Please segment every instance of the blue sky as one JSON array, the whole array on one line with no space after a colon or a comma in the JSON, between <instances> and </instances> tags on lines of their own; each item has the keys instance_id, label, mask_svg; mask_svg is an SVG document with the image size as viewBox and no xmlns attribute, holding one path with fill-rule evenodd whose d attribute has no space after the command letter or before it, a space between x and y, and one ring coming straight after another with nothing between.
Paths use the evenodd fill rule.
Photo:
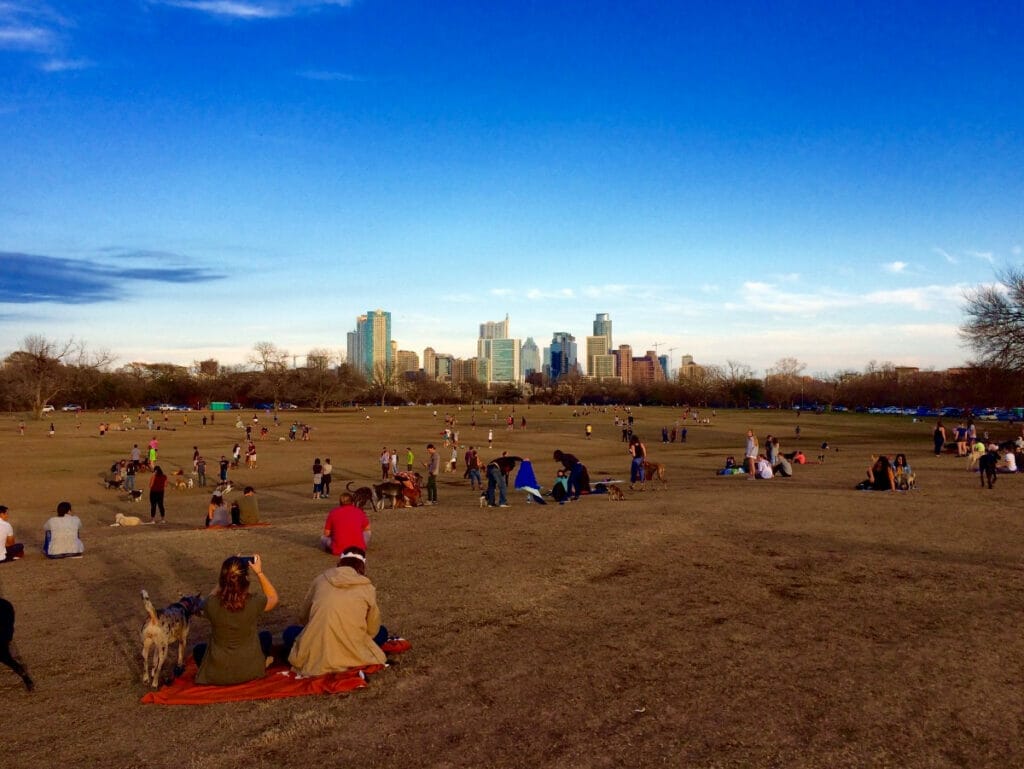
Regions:
<instances>
[{"instance_id":1,"label":"blue sky","mask_svg":"<svg viewBox=\"0 0 1024 769\"><path fill-rule=\"evenodd\" d=\"M77 338L131 360L243 363L255 342L267 339L298 355L322 347L341 350L358 314L379 307L391 311L393 335L401 348L473 356L479 323L510 316L513 335L546 344L555 330L588 336L595 313L610 312L616 342L692 355L701 363L744 362L760 372L784 356L798 357L812 373L862 368L871 360L944 369L969 358L957 335L964 289L992 280L999 269L1021 264L1024 241L1024 4L1003 3L414 3L401 0L44 0L0 0L0 354L13 351L27 333Z\"/></svg>"}]
</instances>

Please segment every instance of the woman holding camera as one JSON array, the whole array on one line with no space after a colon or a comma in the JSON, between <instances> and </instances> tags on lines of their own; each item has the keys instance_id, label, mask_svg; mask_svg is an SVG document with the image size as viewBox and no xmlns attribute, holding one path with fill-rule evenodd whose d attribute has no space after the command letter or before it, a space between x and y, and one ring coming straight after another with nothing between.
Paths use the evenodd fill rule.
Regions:
<instances>
[{"instance_id":1,"label":"woman holding camera","mask_svg":"<svg viewBox=\"0 0 1024 769\"><path fill-rule=\"evenodd\" d=\"M209 645L198 644L192 652L199 668L195 679L198 684L221 685L237 684L263 677L269 663L272 635L267 631L258 631L257 626L262 613L272 610L278 603L277 592L264 573L260 556L233 556L226 559L221 568L218 587L206 601L203 612L211 624L212 630ZM263 593L250 593L249 572L256 575Z\"/></svg>"}]
</instances>

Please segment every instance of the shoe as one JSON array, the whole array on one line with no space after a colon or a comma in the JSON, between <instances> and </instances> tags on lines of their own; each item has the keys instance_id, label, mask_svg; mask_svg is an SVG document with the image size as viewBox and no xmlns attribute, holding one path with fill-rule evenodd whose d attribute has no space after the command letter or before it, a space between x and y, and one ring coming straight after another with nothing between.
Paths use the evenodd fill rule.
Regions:
<instances>
[{"instance_id":1,"label":"shoe","mask_svg":"<svg viewBox=\"0 0 1024 769\"><path fill-rule=\"evenodd\" d=\"M499 507L502 508L508 508L511 506L508 504L500 504Z\"/></svg>"}]
</instances>

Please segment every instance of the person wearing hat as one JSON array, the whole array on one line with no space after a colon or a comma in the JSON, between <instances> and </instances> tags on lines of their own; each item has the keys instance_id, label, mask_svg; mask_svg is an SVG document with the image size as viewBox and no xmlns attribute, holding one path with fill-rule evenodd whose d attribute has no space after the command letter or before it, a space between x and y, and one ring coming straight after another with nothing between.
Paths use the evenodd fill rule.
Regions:
<instances>
[{"instance_id":1,"label":"person wearing hat","mask_svg":"<svg viewBox=\"0 0 1024 769\"><path fill-rule=\"evenodd\" d=\"M220 491L215 491L211 497L208 507L205 526L230 526L232 522L229 511L224 502L223 496Z\"/></svg>"},{"instance_id":2,"label":"person wearing hat","mask_svg":"<svg viewBox=\"0 0 1024 769\"><path fill-rule=\"evenodd\" d=\"M315 676L370 665L384 665L387 657L381 647L388 639L388 631L382 624L374 586L365 575L366 563L365 551L355 547L346 548L335 566L318 575L307 592L300 615L303 626L290 626L284 632L283 638L288 660L295 672L303 676Z\"/></svg>"},{"instance_id":3,"label":"person wearing hat","mask_svg":"<svg viewBox=\"0 0 1024 769\"><path fill-rule=\"evenodd\" d=\"M24 554L24 545L15 542L14 530L8 519L9 515L8 506L0 505L0 562L6 562L21 559Z\"/></svg>"}]
</instances>

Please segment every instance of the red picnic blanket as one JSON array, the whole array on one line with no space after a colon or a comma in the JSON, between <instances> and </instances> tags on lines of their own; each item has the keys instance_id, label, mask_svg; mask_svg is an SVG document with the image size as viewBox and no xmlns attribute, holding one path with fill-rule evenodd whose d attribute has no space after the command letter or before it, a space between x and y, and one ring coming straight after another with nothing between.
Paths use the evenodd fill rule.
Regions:
<instances>
[{"instance_id":1,"label":"red picnic blanket","mask_svg":"<svg viewBox=\"0 0 1024 769\"><path fill-rule=\"evenodd\" d=\"M140 701L145 704L176 705L197 705L267 699L276 699L319 694L333 694L353 691L367 686L366 677L383 669L384 665L372 665L343 672L311 677L299 677L286 665L275 665L269 668L264 677L246 683L224 686L195 684L197 668L191 657L186 664L185 672L170 684L143 696ZM384 644L383 649L387 654L399 654L411 648L411 644L405 639L393 639Z\"/></svg>"}]
</instances>

